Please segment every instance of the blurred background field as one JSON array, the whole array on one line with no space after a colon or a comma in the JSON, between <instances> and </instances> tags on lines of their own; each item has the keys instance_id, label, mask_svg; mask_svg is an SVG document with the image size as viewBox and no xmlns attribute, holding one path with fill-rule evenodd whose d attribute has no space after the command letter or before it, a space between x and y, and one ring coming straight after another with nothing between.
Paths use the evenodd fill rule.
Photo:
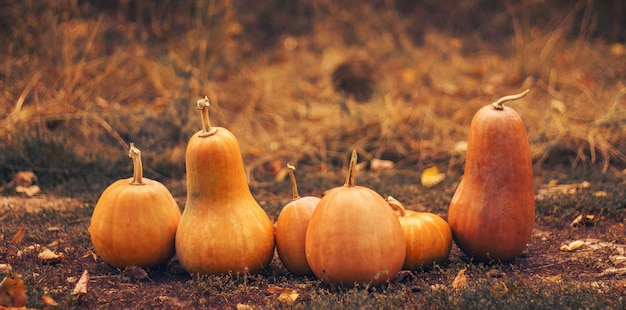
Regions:
<instances>
[{"instance_id":1,"label":"blurred background field","mask_svg":"<svg viewBox=\"0 0 626 310\"><path fill-rule=\"evenodd\" d=\"M0 1L0 186L5 189L17 171L33 171L44 189L66 194L101 190L114 180L131 175L131 162L127 156L128 143L133 142L143 151L146 176L166 183L184 180L185 141L201 127L199 112L194 109L195 99L206 96L212 101L211 119L214 126L226 127L238 137L251 184L264 184L283 179L285 163L295 164L300 171L327 173L345 168L351 149L357 149L365 169L379 169L374 159L388 160L398 172L419 174L424 168L436 166L450 174L462 174L463 146L471 119L476 110L500 97L532 89L526 97L510 104L526 121L535 169L589 169L621 175L626 167L626 4L620 1L581 0L459 1L410 1L406 0L342 1L311 0L225 1L94 1L62 0L58 1Z\"/></svg>"}]
</instances>

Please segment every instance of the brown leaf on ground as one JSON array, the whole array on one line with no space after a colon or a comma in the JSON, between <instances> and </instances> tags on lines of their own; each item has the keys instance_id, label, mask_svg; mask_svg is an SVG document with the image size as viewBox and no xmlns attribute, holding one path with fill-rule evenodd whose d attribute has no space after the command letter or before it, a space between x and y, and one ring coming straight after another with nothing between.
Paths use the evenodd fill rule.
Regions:
<instances>
[{"instance_id":1,"label":"brown leaf on ground","mask_svg":"<svg viewBox=\"0 0 626 310\"><path fill-rule=\"evenodd\" d=\"M131 279L136 280L142 280L149 279L149 277L146 271L142 268L138 266L126 266L123 271L123 275Z\"/></svg>"},{"instance_id":2,"label":"brown leaf on ground","mask_svg":"<svg viewBox=\"0 0 626 310\"><path fill-rule=\"evenodd\" d=\"M0 284L0 305L10 307L24 307L28 302L27 290L22 280L20 275L16 274L12 274L4 278Z\"/></svg>"},{"instance_id":3,"label":"brown leaf on ground","mask_svg":"<svg viewBox=\"0 0 626 310\"><path fill-rule=\"evenodd\" d=\"M41 262L46 263L52 264L54 263L58 263L65 259L65 255L62 253L55 253L51 250L47 248L45 248L38 254L38 258Z\"/></svg>"},{"instance_id":4,"label":"brown leaf on ground","mask_svg":"<svg viewBox=\"0 0 626 310\"><path fill-rule=\"evenodd\" d=\"M278 299L283 305L290 306L294 304L299 295L296 291L288 288L285 288L281 293L278 298Z\"/></svg>"},{"instance_id":5,"label":"brown leaf on ground","mask_svg":"<svg viewBox=\"0 0 626 310\"><path fill-rule=\"evenodd\" d=\"M33 185L34 181L35 181L37 180L37 176L31 171L18 171L14 176L13 180L16 186L19 187L27 187Z\"/></svg>"},{"instance_id":6,"label":"brown leaf on ground","mask_svg":"<svg viewBox=\"0 0 626 310\"><path fill-rule=\"evenodd\" d=\"M87 294L87 288L89 280L89 274L87 270L84 270L80 278L76 284L72 292L72 295L76 295L80 298L81 295Z\"/></svg>"},{"instance_id":7,"label":"brown leaf on ground","mask_svg":"<svg viewBox=\"0 0 626 310\"><path fill-rule=\"evenodd\" d=\"M58 306L58 302L57 302L51 297L47 295L43 295L41 298L43 303L46 305L51 306Z\"/></svg>"},{"instance_id":8,"label":"brown leaf on ground","mask_svg":"<svg viewBox=\"0 0 626 310\"><path fill-rule=\"evenodd\" d=\"M16 244L22 243L21 242L25 234L26 230L25 226L22 226L11 239L11 243Z\"/></svg>"},{"instance_id":9,"label":"brown leaf on ground","mask_svg":"<svg viewBox=\"0 0 626 310\"><path fill-rule=\"evenodd\" d=\"M440 173L437 167L433 166L424 170L421 175L421 182L423 186L427 187L431 187L442 182L446 177L446 173Z\"/></svg>"},{"instance_id":10,"label":"brown leaf on ground","mask_svg":"<svg viewBox=\"0 0 626 310\"><path fill-rule=\"evenodd\" d=\"M465 276L466 268L464 268L459 271L452 284L453 289L457 289L458 290L467 288L468 284L467 283L467 277Z\"/></svg>"}]
</instances>

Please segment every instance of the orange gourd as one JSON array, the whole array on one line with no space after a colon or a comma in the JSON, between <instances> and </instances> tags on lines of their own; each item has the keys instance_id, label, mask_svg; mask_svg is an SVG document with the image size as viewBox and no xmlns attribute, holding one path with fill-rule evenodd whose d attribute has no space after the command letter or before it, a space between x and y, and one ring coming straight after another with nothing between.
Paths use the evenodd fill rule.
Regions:
<instances>
[{"instance_id":1,"label":"orange gourd","mask_svg":"<svg viewBox=\"0 0 626 310\"><path fill-rule=\"evenodd\" d=\"M312 275L313 273L306 259L305 248L305 241L306 233L311 216L315 208L319 202L320 198L312 196L299 197L295 176L293 171L295 167L291 165L287 165L289 172L292 188L293 200L284 206L279 215L276 224L276 246L279 258L285 267L291 272L297 275Z\"/></svg>"},{"instance_id":2,"label":"orange gourd","mask_svg":"<svg viewBox=\"0 0 626 310\"><path fill-rule=\"evenodd\" d=\"M131 143L129 152L134 164L134 173L132 178L119 180L107 187L100 197L95 207L88 230L96 253L107 263L119 269L131 265L146 267L161 265L174 256L175 252L174 244L176 231L181 215L180 209L168 189L160 182L143 177L143 171L140 150Z\"/></svg>"},{"instance_id":3,"label":"orange gourd","mask_svg":"<svg viewBox=\"0 0 626 310\"><path fill-rule=\"evenodd\" d=\"M273 223L252 195L248 186L239 144L235 136L225 128L211 126L208 111L210 104L206 97L197 101L197 107L201 112L203 129L194 134L188 142L186 153L187 200L178 229L176 237L176 254L184 269L191 273L210 274L219 274L245 272L253 273L269 265L273 257L275 244L274 229Z\"/></svg>"},{"instance_id":4,"label":"orange gourd","mask_svg":"<svg viewBox=\"0 0 626 310\"><path fill-rule=\"evenodd\" d=\"M347 179L344 186L333 188L326 193L313 212L307 231L305 243L306 258L314 274L324 282L333 285L351 286L356 285L378 285L393 279L401 269L405 258L406 248L403 230L395 214L383 197L369 188L355 185L354 178L357 155L353 150Z\"/></svg>"},{"instance_id":5,"label":"orange gourd","mask_svg":"<svg viewBox=\"0 0 626 310\"><path fill-rule=\"evenodd\" d=\"M487 261L491 260L508 261L520 255L526 247L531 235L535 214L531 156L529 144L524 124L521 118L512 108L501 105L503 102L523 97L529 90L516 95L503 97L495 102L480 109L473 118L470 126L464 175L451 201L448 218L455 242L462 251L477 261Z\"/></svg>"},{"instance_id":6,"label":"orange gourd","mask_svg":"<svg viewBox=\"0 0 626 310\"><path fill-rule=\"evenodd\" d=\"M416 270L442 263L447 260L452 246L452 232L447 222L442 218L436 214L425 212L418 212L410 210L406 210L402 204L393 197L390 196L386 199L390 206L399 213L399 220L404 232L406 243L406 257L403 265L403 269L412 270Z\"/></svg>"}]
</instances>

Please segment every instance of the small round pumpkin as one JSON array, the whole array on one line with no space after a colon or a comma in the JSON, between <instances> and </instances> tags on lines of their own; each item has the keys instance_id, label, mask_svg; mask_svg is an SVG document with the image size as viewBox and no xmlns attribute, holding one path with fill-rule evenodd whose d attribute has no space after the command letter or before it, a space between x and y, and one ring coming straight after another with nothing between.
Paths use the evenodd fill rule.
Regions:
<instances>
[{"instance_id":1,"label":"small round pumpkin","mask_svg":"<svg viewBox=\"0 0 626 310\"><path fill-rule=\"evenodd\" d=\"M132 178L119 180L107 187L100 197L95 207L88 230L96 253L107 263L114 267L121 268L132 265L144 267L156 266L165 263L175 255L175 236L178 224L181 217L181 212L176 202L167 188L160 182L143 177L143 169L141 159L141 151L131 143L129 152L129 156L133 159L134 173Z\"/></svg>"},{"instance_id":2,"label":"small round pumpkin","mask_svg":"<svg viewBox=\"0 0 626 310\"><path fill-rule=\"evenodd\" d=\"M305 249L307 260L314 274L324 282L333 285L353 286L357 285L379 285L393 279L401 269L405 258L406 248L403 230L395 214L383 197L370 188L354 185L354 178L357 155L353 150L346 185L329 190L316 207L311 217L305 240Z\"/></svg>"},{"instance_id":3,"label":"small round pumpkin","mask_svg":"<svg viewBox=\"0 0 626 310\"><path fill-rule=\"evenodd\" d=\"M404 232L406 241L406 257L404 262L403 269L410 270L416 270L421 269L445 262L448 258L453 242L451 229L446 221L438 215L427 212L418 212L410 210L406 210L402 204L392 196L388 196L387 201L391 207L399 213L399 220Z\"/></svg>"},{"instance_id":4,"label":"small round pumpkin","mask_svg":"<svg viewBox=\"0 0 626 310\"><path fill-rule=\"evenodd\" d=\"M295 167L288 164L293 200L284 206L279 215L276 224L276 246L279 257L284 266L291 272L297 275L312 275L313 273L306 259L305 248L305 241L306 233L312 213L321 199L317 197L311 196L300 197L298 191L296 179L294 173Z\"/></svg>"},{"instance_id":5,"label":"small round pumpkin","mask_svg":"<svg viewBox=\"0 0 626 310\"><path fill-rule=\"evenodd\" d=\"M530 239L535 216L531 153L524 124L520 116L511 108L501 104L506 101L518 99L527 94L528 90L517 95L505 96L490 105L485 106L476 113L471 122L463 177L451 201L448 213L448 220L455 242L463 252L477 261L508 261L520 255L525 249Z\"/></svg>"}]
</instances>

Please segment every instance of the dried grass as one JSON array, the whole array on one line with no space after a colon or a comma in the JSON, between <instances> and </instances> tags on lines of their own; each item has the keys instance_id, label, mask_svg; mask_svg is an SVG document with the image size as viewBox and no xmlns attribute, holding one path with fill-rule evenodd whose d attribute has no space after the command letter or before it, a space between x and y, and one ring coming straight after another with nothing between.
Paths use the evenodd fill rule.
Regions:
<instances>
[{"instance_id":1,"label":"dried grass","mask_svg":"<svg viewBox=\"0 0 626 310\"><path fill-rule=\"evenodd\" d=\"M409 34L410 23L389 5L359 5L357 14L338 4L314 0L311 32L301 36L280 36L277 45L256 50L247 39L241 13L229 2L209 4L195 15L183 5L177 16L168 15L165 8L143 2L143 13L152 13L151 22L123 22L113 14L83 15L73 1L60 1L51 10L38 3L11 6L11 14L24 14L30 10L40 11L41 16L28 16L13 27L7 40L15 42L0 60L0 81L4 87L0 107L2 148L18 144L23 133L35 129L64 135L78 154L106 153L123 155L130 140L140 145L147 155L181 168L181 149L189 136L200 128L200 119L192 105L195 97L208 95L213 105L211 112L214 125L229 128L239 138L251 181L272 180L272 163L299 163L320 170L342 168L351 149L359 149L364 159L387 158L408 169L446 163L455 144L466 139L469 122L475 110L497 98L530 86L532 92L526 99L510 104L521 114L527 125L536 167L559 161L564 154L568 165L600 165L604 172L626 166L626 114L624 105L623 56L611 54L609 45L589 37L589 28L581 28L577 40L568 36L573 26L573 16L588 9L584 1L578 2L546 31L528 27L527 16L509 8L516 36L495 49L492 43L454 37L434 29L425 30L423 45L415 45ZM344 61L357 58L374 64L376 85L371 101L362 104L335 91L331 78L334 69ZM157 172L164 176L178 175L164 170ZM53 9L66 14L54 16Z\"/></svg>"}]
</instances>

